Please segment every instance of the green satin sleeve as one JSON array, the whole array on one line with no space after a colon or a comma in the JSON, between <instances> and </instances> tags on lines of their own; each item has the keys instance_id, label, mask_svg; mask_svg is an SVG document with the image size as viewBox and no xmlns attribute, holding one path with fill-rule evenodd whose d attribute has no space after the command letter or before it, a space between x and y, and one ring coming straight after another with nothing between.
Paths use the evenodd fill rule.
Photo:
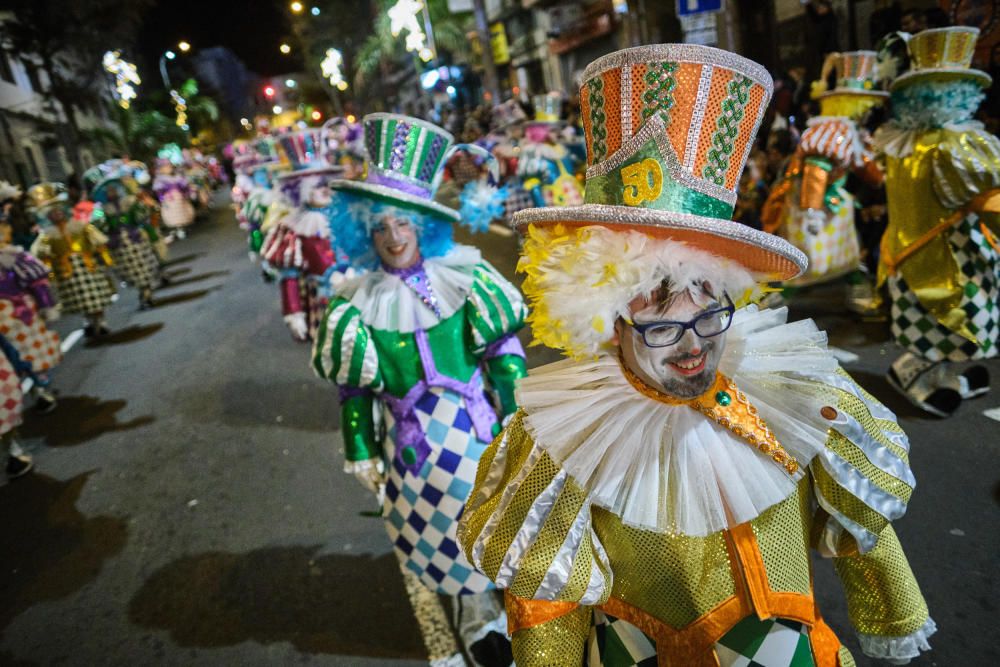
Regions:
<instances>
[{"instance_id":1,"label":"green satin sleeve","mask_svg":"<svg viewBox=\"0 0 1000 667\"><path fill-rule=\"evenodd\" d=\"M527 375L525 359L518 355L506 354L486 360L485 364L489 382L500 399L501 417L505 417L516 412L517 408L514 392L516 381Z\"/></svg>"},{"instance_id":2,"label":"green satin sleeve","mask_svg":"<svg viewBox=\"0 0 1000 667\"><path fill-rule=\"evenodd\" d=\"M381 457L381 448L376 440L373 418L373 394L367 391L347 398L341 402L342 418L341 422L344 441L344 451L347 462L363 461Z\"/></svg>"}]
</instances>

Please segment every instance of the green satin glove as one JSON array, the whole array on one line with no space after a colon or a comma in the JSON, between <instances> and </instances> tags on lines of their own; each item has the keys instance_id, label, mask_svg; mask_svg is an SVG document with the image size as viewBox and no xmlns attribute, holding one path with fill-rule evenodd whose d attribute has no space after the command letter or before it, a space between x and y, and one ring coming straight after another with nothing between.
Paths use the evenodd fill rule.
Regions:
<instances>
[{"instance_id":1,"label":"green satin glove","mask_svg":"<svg viewBox=\"0 0 1000 667\"><path fill-rule=\"evenodd\" d=\"M500 417L504 418L517 411L517 406L514 391L517 379L527 376L525 359L519 355L507 354L496 357L487 360L485 364L489 382L500 401L501 412Z\"/></svg>"},{"instance_id":2,"label":"green satin glove","mask_svg":"<svg viewBox=\"0 0 1000 667\"><path fill-rule=\"evenodd\" d=\"M381 458L381 448L376 439L373 418L373 408L374 398L371 392L366 392L362 394L351 396L341 403L341 424L344 438L345 458L349 461L361 461L376 458Z\"/></svg>"}]
</instances>

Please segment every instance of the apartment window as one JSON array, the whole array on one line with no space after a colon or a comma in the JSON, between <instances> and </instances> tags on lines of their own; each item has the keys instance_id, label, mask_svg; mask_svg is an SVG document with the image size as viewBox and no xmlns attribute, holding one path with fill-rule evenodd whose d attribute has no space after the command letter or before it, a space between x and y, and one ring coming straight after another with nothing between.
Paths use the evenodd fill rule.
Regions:
<instances>
[{"instance_id":1,"label":"apartment window","mask_svg":"<svg viewBox=\"0 0 1000 667\"><path fill-rule=\"evenodd\" d=\"M0 78L10 83L14 83L15 81L8 57L4 51L0 51Z\"/></svg>"},{"instance_id":2,"label":"apartment window","mask_svg":"<svg viewBox=\"0 0 1000 667\"><path fill-rule=\"evenodd\" d=\"M34 64L29 62L25 62L24 65L32 90L39 93L45 93L39 75L38 67Z\"/></svg>"}]
</instances>

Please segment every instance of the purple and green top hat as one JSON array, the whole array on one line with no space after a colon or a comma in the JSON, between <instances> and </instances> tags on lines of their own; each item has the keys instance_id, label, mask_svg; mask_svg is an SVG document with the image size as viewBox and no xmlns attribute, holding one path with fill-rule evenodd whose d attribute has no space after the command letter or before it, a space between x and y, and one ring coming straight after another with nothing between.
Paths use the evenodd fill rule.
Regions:
<instances>
[{"instance_id":1,"label":"purple and green top hat","mask_svg":"<svg viewBox=\"0 0 1000 667\"><path fill-rule=\"evenodd\" d=\"M313 128L284 134L278 137L277 142L280 151L292 170L277 177L281 179L298 178L311 175L328 174L339 172L343 168L331 164L327 159L327 147L325 139L326 132L320 128Z\"/></svg>"},{"instance_id":2,"label":"purple and green top hat","mask_svg":"<svg viewBox=\"0 0 1000 667\"><path fill-rule=\"evenodd\" d=\"M414 117L385 113L372 113L363 119L367 157L366 180L360 181L341 179L330 182L330 188L361 197L379 200L433 214L450 221L456 221L460 217L457 211L433 200L442 179L445 165L457 149L469 147L454 144L454 137L442 128Z\"/></svg>"}]
</instances>

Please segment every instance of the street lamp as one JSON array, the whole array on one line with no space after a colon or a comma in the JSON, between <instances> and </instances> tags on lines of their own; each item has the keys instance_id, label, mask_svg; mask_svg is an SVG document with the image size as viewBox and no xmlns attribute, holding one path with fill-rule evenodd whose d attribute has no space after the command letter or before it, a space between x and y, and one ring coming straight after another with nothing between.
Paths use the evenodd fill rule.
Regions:
<instances>
[{"instance_id":1,"label":"street lamp","mask_svg":"<svg viewBox=\"0 0 1000 667\"><path fill-rule=\"evenodd\" d=\"M320 8L315 6L310 9L310 11L311 15L315 17L315 16L319 16L321 12Z\"/></svg>"},{"instance_id":2,"label":"street lamp","mask_svg":"<svg viewBox=\"0 0 1000 667\"><path fill-rule=\"evenodd\" d=\"M178 47L181 52L186 53L191 49L191 44L183 40L178 43Z\"/></svg>"},{"instance_id":3,"label":"street lamp","mask_svg":"<svg viewBox=\"0 0 1000 667\"><path fill-rule=\"evenodd\" d=\"M293 13L298 14L302 12L304 8L303 4L297 0L290 4L290 8Z\"/></svg>"},{"instance_id":4,"label":"street lamp","mask_svg":"<svg viewBox=\"0 0 1000 667\"><path fill-rule=\"evenodd\" d=\"M279 46L279 50L282 54L287 55L291 52L291 47L287 43L283 43Z\"/></svg>"}]
</instances>

